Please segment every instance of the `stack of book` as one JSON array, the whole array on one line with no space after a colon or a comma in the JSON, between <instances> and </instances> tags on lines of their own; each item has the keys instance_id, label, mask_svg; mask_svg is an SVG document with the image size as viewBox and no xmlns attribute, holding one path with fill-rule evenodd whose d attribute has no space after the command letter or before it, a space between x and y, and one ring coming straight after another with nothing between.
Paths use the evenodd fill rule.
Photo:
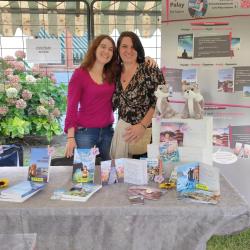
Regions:
<instances>
[{"instance_id":1,"label":"stack of book","mask_svg":"<svg viewBox=\"0 0 250 250\"><path fill-rule=\"evenodd\" d=\"M1 191L0 196L0 201L23 202L29 198L34 195L39 191L45 188L47 182L49 178L49 168L51 159L48 148L31 148L31 157L27 180L22 181Z\"/></svg>"},{"instance_id":2,"label":"stack of book","mask_svg":"<svg viewBox=\"0 0 250 250\"><path fill-rule=\"evenodd\" d=\"M39 183L28 181L23 181L2 191L1 190L0 200L3 201L23 202L35 194L39 191L45 188L45 183Z\"/></svg>"}]
</instances>

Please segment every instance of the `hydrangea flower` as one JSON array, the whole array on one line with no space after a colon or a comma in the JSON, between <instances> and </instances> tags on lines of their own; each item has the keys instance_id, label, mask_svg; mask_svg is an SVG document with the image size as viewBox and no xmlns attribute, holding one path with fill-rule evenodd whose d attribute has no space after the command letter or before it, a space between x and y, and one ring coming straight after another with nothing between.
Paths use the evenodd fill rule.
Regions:
<instances>
[{"instance_id":1,"label":"hydrangea flower","mask_svg":"<svg viewBox=\"0 0 250 250\"><path fill-rule=\"evenodd\" d=\"M55 108L52 113L54 116L55 117L59 117L60 115L61 114L59 109L57 108Z\"/></svg>"},{"instance_id":2,"label":"hydrangea flower","mask_svg":"<svg viewBox=\"0 0 250 250\"><path fill-rule=\"evenodd\" d=\"M15 54L16 58L9 56L0 59L2 71L0 85L0 137L13 138L17 137L22 138L26 135L33 135L46 136L49 141L51 140L53 135L62 133L60 118L65 110L66 104L66 86L62 84L59 86L56 85L54 75L51 71L46 68L40 68L39 65L35 65L32 69L29 64L24 61L26 54L22 51L17 51ZM19 129L21 125L23 129Z\"/></svg>"},{"instance_id":3,"label":"hydrangea flower","mask_svg":"<svg viewBox=\"0 0 250 250\"><path fill-rule=\"evenodd\" d=\"M16 61L12 63L12 67L13 66L15 70L23 72L24 70L25 72L25 66L23 62L19 61Z\"/></svg>"},{"instance_id":4,"label":"hydrangea flower","mask_svg":"<svg viewBox=\"0 0 250 250\"><path fill-rule=\"evenodd\" d=\"M14 70L11 68L7 68L4 72L4 73L6 76L13 75Z\"/></svg>"},{"instance_id":5,"label":"hydrangea flower","mask_svg":"<svg viewBox=\"0 0 250 250\"><path fill-rule=\"evenodd\" d=\"M38 106L36 110L38 115L43 115L47 116L49 113L47 109L43 106Z\"/></svg>"},{"instance_id":6,"label":"hydrangea flower","mask_svg":"<svg viewBox=\"0 0 250 250\"><path fill-rule=\"evenodd\" d=\"M19 50L15 52L15 56L18 58L24 59L26 56L25 52L20 50Z\"/></svg>"},{"instance_id":7,"label":"hydrangea flower","mask_svg":"<svg viewBox=\"0 0 250 250\"><path fill-rule=\"evenodd\" d=\"M37 81L35 77L31 75L27 75L26 77L26 81L29 83L36 83L36 81Z\"/></svg>"},{"instance_id":8,"label":"hydrangea flower","mask_svg":"<svg viewBox=\"0 0 250 250\"><path fill-rule=\"evenodd\" d=\"M22 99L20 99L16 101L16 108L19 109L25 109L27 105L26 101Z\"/></svg>"},{"instance_id":9,"label":"hydrangea flower","mask_svg":"<svg viewBox=\"0 0 250 250\"><path fill-rule=\"evenodd\" d=\"M6 90L6 94L8 98L16 98L18 93L18 90L15 88L11 87L7 89Z\"/></svg>"},{"instance_id":10,"label":"hydrangea flower","mask_svg":"<svg viewBox=\"0 0 250 250\"><path fill-rule=\"evenodd\" d=\"M22 96L24 100L30 100L32 97L32 93L28 90L23 90L22 92Z\"/></svg>"},{"instance_id":11,"label":"hydrangea flower","mask_svg":"<svg viewBox=\"0 0 250 250\"><path fill-rule=\"evenodd\" d=\"M8 107L4 106L6 107L0 106L0 115L4 116L5 115L6 115L8 111Z\"/></svg>"}]
</instances>

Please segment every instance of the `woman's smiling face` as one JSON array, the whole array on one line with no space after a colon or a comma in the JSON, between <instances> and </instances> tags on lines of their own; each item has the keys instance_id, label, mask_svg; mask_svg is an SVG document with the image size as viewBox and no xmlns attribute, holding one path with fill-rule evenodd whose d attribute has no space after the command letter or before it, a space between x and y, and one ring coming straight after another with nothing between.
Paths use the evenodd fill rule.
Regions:
<instances>
[{"instance_id":1,"label":"woman's smiling face","mask_svg":"<svg viewBox=\"0 0 250 250\"><path fill-rule=\"evenodd\" d=\"M96 63L104 64L104 65L108 63L112 59L113 55L114 48L112 43L109 39L105 38L106 39L103 39L99 45L96 50Z\"/></svg>"},{"instance_id":2,"label":"woman's smiling face","mask_svg":"<svg viewBox=\"0 0 250 250\"><path fill-rule=\"evenodd\" d=\"M123 37L121 41L121 43L119 49L119 54L124 64L125 63L135 63L137 61L137 57L138 53L137 52L134 48L134 46L131 38L129 37Z\"/></svg>"}]
</instances>

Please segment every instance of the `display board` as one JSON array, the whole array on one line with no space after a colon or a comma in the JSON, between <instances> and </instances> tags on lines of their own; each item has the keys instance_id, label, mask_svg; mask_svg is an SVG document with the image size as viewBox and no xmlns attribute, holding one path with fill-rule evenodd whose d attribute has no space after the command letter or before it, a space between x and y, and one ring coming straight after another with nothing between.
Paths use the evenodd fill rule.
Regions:
<instances>
[{"instance_id":1,"label":"display board","mask_svg":"<svg viewBox=\"0 0 250 250\"><path fill-rule=\"evenodd\" d=\"M188 84L197 83L204 98L205 102L205 114L209 116L213 116L213 124L214 130L212 135L214 148L215 151L229 152L220 163L221 165L229 163L228 157L235 158L234 163L230 162L236 166L239 158L250 163L250 52L249 48L250 40L250 31L249 27L250 19L250 1L242 0L230 0L226 1L220 0L167 0L162 2L162 45L161 62L167 82L171 85L174 92L171 101L176 109L181 112L184 100L182 96L182 84ZM235 186L240 180L235 180ZM237 157L232 157L232 154Z\"/></svg>"}]
</instances>

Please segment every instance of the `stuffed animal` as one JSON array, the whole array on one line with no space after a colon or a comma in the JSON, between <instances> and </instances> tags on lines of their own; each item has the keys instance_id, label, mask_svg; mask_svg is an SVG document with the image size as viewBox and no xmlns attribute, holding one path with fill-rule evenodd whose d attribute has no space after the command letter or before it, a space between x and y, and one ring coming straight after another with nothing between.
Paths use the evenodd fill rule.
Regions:
<instances>
[{"instance_id":1,"label":"stuffed animal","mask_svg":"<svg viewBox=\"0 0 250 250\"><path fill-rule=\"evenodd\" d=\"M177 113L172 108L169 102L168 98L170 95L169 90L169 86L166 84L162 85L158 85L157 89L154 93L157 98L156 106L155 111L155 117L159 116L161 118L170 118L176 115Z\"/></svg>"},{"instance_id":2,"label":"stuffed animal","mask_svg":"<svg viewBox=\"0 0 250 250\"><path fill-rule=\"evenodd\" d=\"M204 107L204 99L202 95L200 94L198 85L196 84L192 84L190 85L183 85L183 96L185 99L185 103L184 108L182 112L182 118L186 119L187 118L203 119Z\"/></svg>"}]
</instances>

